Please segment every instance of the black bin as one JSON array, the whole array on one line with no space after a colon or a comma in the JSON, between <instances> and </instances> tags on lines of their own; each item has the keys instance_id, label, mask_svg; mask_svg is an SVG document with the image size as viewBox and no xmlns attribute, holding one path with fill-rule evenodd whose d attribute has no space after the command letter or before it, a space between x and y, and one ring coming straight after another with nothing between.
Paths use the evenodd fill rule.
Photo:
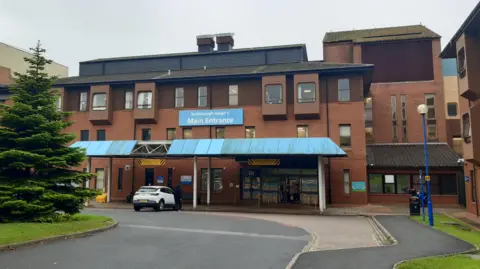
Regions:
<instances>
[{"instance_id":1,"label":"black bin","mask_svg":"<svg viewBox=\"0 0 480 269\"><path fill-rule=\"evenodd\" d=\"M420 214L421 202L419 198L415 196L413 196L409 198L409 202L410 214L412 216L419 216Z\"/></svg>"}]
</instances>

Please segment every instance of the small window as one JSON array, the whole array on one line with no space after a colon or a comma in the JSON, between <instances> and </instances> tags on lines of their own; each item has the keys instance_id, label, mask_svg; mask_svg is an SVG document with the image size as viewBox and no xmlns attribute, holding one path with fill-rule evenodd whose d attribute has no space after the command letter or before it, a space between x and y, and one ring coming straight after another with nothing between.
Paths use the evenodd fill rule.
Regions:
<instances>
[{"instance_id":1,"label":"small window","mask_svg":"<svg viewBox=\"0 0 480 269\"><path fill-rule=\"evenodd\" d=\"M457 56L457 71L460 78L462 78L465 76L466 64L466 59L465 48L463 47L458 51Z\"/></svg>"},{"instance_id":2,"label":"small window","mask_svg":"<svg viewBox=\"0 0 480 269\"><path fill-rule=\"evenodd\" d=\"M245 127L245 138L255 138L256 136L255 127L247 127L249 126Z\"/></svg>"},{"instance_id":3,"label":"small window","mask_svg":"<svg viewBox=\"0 0 480 269\"><path fill-rule=\"evenodd\" d=\"M93 99L92 110L98 111L99 110L106 110L107 102L106 95L107 97L106 93L96 93L93 95Z\"/></svg>"},{"instance_id":4,"label":"small window","mask_svg":"<svg viewBox=\"0 0 480 269\"><path fill-rule=\"evenodd\" d=\"M370 122L373 120L372 103L372 98L370 97L366 98L365 97L364 104L365 102L364 111L365 117L365 121Z\"/></svg>"},{"instance_id":5,"label":"small window","mask_svg":"<svg viewBox=\"0 0 480 269\"><path fill-rule=\"evenodd\" d=\"M396 194L395 193L395 176L393 175L385 175L384 178L384 193Z\"/></svg>"},{"instance_id":6,"label":"small window","mask_svg":"<svg viewBox=\"0 0 480 269\"><path fill-rule=\"evenodd\" d=\"M308 126L297 126L297 137L300 138L307 138L308 136Z\"/></svg>"},{"instance_id":7,"label":"small window","mask_svg":"<svg viewBox=\"0 0 480 269\"><path fill-rule=\"evenodd\" d=\"M396 140L398 139L398 128L395 122L392 129L393 135L393 139Z\"/></svg>"},{"instance_id":8,"label":"small window","mask_svg":"<svg viewBox=\"0 0 480 269\"><path fill-rule=\"evenodd\" d=\"M373 127L366 127L365 130L366 139L367 143L371 143L374 142L373 131Z\"/></svg>"},{"instance_id":9,"label":"small window","mask_svg":"<svg viewBox=\"0 0 480 269\"><path fill-rule=\"evenodd\" d=\"M298 94L297 99L298 103L311 103L315 102L316 98L316 90L315 83L298 83L297 86L297 90Z\"/></svg>"},{"instance_id":10,"label":"small window","mask_svg":"<svg viewBox=\"0 0 480 269\"><path fill-rule=\"evenodd\" d=\"M62 111L62 96L58 96L56 102L56 110L58 111Z\"/></svg>"},{"instance_id":11,"label":"small window","mask_svg":"<svg viewBox=\"0 0 480 269\"><path fill-rule=\"evenodd\" d=\"M105 172L103 168L97 168L95 171L96 174L95 185L96 190L105 191Z\"/></svg>"},{"instance_id":12,"label":"small window","mask_svg":"<svg viewBox=\"0 0 480 269\"><path fill-rule=\"evenodd\" d=\"M176 128L168 128L167 131L167 140L175 140L176 138Z\"/></svg>"},{"instance_id":13,"label":"small window","mask_svg":"<svg viewBox=\"0 0 480 269\"><path fill-rule=\"evenodd\" d=\"M453 103L447 103L447 115L451 117L457 116L458 113L457 108L457 103L451 102Z\"/></svg>"},{"instance_id":14,"label":"small window","mask_svg":"<svg viewBox=\"0 0 480 269\"><path fill-rule=\"evenodd\" d=\"M184 128L183 131L183 139L192 139L193 137L193 133L191 128Z\"/></svg>"},{"instance_id":15,"label":"small window","mask_svg":"<svg viewBox=\"0 0 480 269\"><path fill-rule=\"evenodd\" d=\"M88 96L88 92L81 92L80 94L80 98L79 111L86 111L87 109Z\"/></svg>"},{"instance_id":16,"label":"small window","mask_svg":"<svg viewBox=\"0 0 480 269\"><path fill-rule=\"evenodd\" d=\"M348 79L339 79L338 82L338 101L343 102L351 101L350 100L350 80Z\"/></svg>"},{"instance_id":17,"label":"small window","mask_svg":"<svg viewBox=\"0 0 480 269\"><path fill-rule=\"evenodd\" d=\"M283 86L280 84L276 84L274 85L266 85L265 88L265 99L267 104L282 104L283 102Z\"/></svg>"},{"instance_id":18,"label":"small window","mask_svg":"<svg viewBox=\"0 0 480 269\"><path fill-rule=\"evenodd\" d=\"M383 193L383 175L381 174L370 174L368 175L369 185L369 192L372 193Z\"/></svg>"},{"instance_id":19,"label":"small window","mask_svg":"<svg viewBox=\"0 0 480 269\"><path fill-rule=\"evenodd\" d=\"M463 156L463 139L460 137L453 137L453 139L452 143L453 149L459 156Z\"/></svg>"},{"instance_id":20,"label":"small window","mask_svg":"<svg viewBox=\"0 0 480 269\"><path fill-rule=\"evenodd\" d=\"M151 139L151 129L149 128L144 128L146 129L142 129L142 140L145 141L150 141Z\"/></svg>"},{"instance_id":21,"label":"small window","mask_svg":"<svg viewBox=\"0 0 480 269\"><path fill-rule=\"evenodd\" d=\"M436 102L435 98L435 94L425 94L425 103L428 109L426 118L428 119L432 119L432 120L436 119L436 110L435 106Z\"/></svg>"},{"instance_id":22,"label":"small window","mask_svg":"<svg viewBox=\"0 0 480 269\"><path fill-rule=\"evenodd\" d=\"M407 116L406 109L407 109L406 104L406 95L402 95L400 96L401 98L401 117L403 121L406 121L407 120Z\"/></svg>"},{"instance_id":23,"label":"small window","mask_svg":"<svg viewBox=\"0 0 480 269\"><path fill-rule=\"evenodd\" d=\"M80 141L89 141L89 130L81 130L80 133Z\"/></svg>"},{"instance_id":24,"label":"small window","mask_svg":"<svg viewBox=\"0 0 480 269\"><path fill-rule=\"evenodd\" d=\"M152 92L140 92L138 93L137 104L137 108L142 109L151 109L152 107Z\"/></svg>"},{"instance_id":25,"label":"small window","mask_svg":"<svg viewBox=\"0 0 480 269\"><path fill-rule=\"evenodd\" d=\"M344 180L344 194L350 194L350 170L343 170L344 174L343 176Z\"/></svg>"},{"instance_id":26,"label":"small window","mask_svg":"<svg viewBox=\"0 0 480 269\"><path fill-rule=\"evenodd\" d=\"M466 113L462 115L462 135L466 143L469 143L471 139L471 129L470 118L469 113Z\"/></svg>"},{"instance_id":27,"label":"small window","mask_svg":"<svg viewBox=\"0 0 480 269\"><path fill-rule=\"evenodd\" d=\"M407 128L406 121L403 121L402 124L401 128L402 134L402 142L406 142L408 141L407 132Z\"/></svg>"},{"instance_id":28,"label":"small window","mask_svg":"<svg viewBox=\"0 0 480 269\"><path fill-rule=\"evenodd\" d=\"M125 110L129 110L133 109L133 91L126 91L125 94L125 102L124 106Z\"/></svg>"},{"instance_id":29,"label":"small window","mask_svg":"<svg viewBox=\"0 0 480 269\"><path fill-rule=\"evenodd\" d=\"M216 130L216 137L217 139L221 139L225 138L225 128L223 127L216 127L215 132Z\"/></svg>"},{"instance_id":30,"label":"small window","mask_svg":"<svg viewBox=\"0 0 480 269\"><path fill-rule=\"evenodd\" d=\"M434 124L431 124L427 125L427 135L429 139L436 139L437 137L437 126Z\"/></svg>"},{"instance_id":31,"label":"small window","mask_svg":"<svg viewBox=\"0 0 480 269\"><path fill-rule=\"evenodd\" d=\"M175 107L179 108L184 107L184 88L175 88Z\"/></svg>"},{"instance_id":32,"label":"small window","mask_svg":"<svg viewBox=\"0 0 480 269\"><path fill-rule=\"evenodd\" d=\"M395 184L396 182L396 193L400 194L404 194L409 192L410 186L410 175L396 175Z\"/></svg>"},{"instance_id":33,"label":"small window","mask_svg":"<svg viewBox=\"0 0 480 269\"><path fill-rule=\"evenodd\" d=\"M238 104L238 96L239 94L238 89L238 85L230 85L229 88L229 105L232 106L237 106Z\"/></svg>"},{"instance_id":34,"label":"small window","mask_svg":"<svg viewBox=\"0 0 480 269\"><path fill-rule=\"evenodd\" d=\"M122 191L123 189L123 170L125 169L121 168L118 168L118 174L117 185L117 189L118 191Z\"/></svg>"},{"instance_id":35,"label":"small window","mask_svg":"<svg viewBox=\"0 0 480 269\"><path fill-rule=\"evenodd\" d=\"M205 86L199 86L198 89L198 106L201 107L206 107L208 103L208 98L207 87Z\"/></svg>"},{"instance_id":36,"label":"small window","mask_svg":"<svg viewBox=\"0 0 480 269\"><path fill-rule=\"evenodd\" d=\"M396 102L396 97L397 96L393 95L391 97L391 107L392 121L396 121L397 119Z\"/></svg>"},{"instance_id":37,"label":"small window","mask_svg":"<svg viewBox=\"0 0 480 269\"><path fill-rule=\"evenodd\" d=\"M103 128L102 130L97 130L97 141L105 141L106 139L106 132Z\"/></svg>"},{"instance_id":38,"label":"small window","mask_svg":"<svg viewBox=\"0 0 480 269\"><path fill-rule=\"evenodd\" d=\"M343 147L351 147L352 143L351 142L351 125L340 125L340 129L339 127L340 133L340 146Z\"/></svg>"}]
</instances>

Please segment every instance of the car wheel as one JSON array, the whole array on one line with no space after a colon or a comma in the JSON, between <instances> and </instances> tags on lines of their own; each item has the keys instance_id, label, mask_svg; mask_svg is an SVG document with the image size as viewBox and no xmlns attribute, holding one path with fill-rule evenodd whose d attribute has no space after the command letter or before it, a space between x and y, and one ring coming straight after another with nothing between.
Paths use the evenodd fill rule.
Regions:
<instances>
[{"instance_id":1,"label":"car wheel","mask_svg":"<svg viewBox=\"0 0 480 269\"><path fill-rule=\"evenodd\" d=\"M139 206L134 206L134 210L138 212L139 211L141 210L141 207Z\"/></svg>"},{"instance_id":2,"label":"car wheel","mask_svg":"<svg viewBox=\"0 0 480 269\"><path fill-rule=\"evenodd\" d=\"M163 200L161 200L154 208L155 211L163 211L165 207L165 204Z\"/></svg>"}]
</instances>

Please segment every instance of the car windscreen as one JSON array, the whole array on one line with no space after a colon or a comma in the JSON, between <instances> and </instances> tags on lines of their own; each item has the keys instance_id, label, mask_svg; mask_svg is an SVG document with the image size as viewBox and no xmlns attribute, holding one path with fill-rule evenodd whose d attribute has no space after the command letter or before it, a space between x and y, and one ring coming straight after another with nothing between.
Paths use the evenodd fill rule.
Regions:
<instances>
[{"instance_id":1,"label":"car windscreen","mask_svg":"<svg viewBox=\"0 0 480 269\"><path fill-rule=\"evenodd\" d=\"M159 189L156 188L141 188L137 191L141 193L146 193L155 192Z\"/></svg>"}]
</instances>

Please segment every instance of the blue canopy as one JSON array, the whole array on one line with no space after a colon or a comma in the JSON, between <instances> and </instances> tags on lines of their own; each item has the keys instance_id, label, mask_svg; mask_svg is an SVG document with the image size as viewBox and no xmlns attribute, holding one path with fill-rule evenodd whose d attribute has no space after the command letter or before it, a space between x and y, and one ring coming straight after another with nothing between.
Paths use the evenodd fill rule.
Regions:
<instances>
[{"instance_id":1,"label":"blue canopy","mask_svg":"<svg viewBox=\"0 0 480 269\"><path fill-rule=\"evenodd\" d=\"M120 140L118 141L79 141L74 143L69 147L77 147L86 149L86 155L90 157L104 157L125 156L129 156L137 143L137 140Z\"/></svg>"}]
</instances>

